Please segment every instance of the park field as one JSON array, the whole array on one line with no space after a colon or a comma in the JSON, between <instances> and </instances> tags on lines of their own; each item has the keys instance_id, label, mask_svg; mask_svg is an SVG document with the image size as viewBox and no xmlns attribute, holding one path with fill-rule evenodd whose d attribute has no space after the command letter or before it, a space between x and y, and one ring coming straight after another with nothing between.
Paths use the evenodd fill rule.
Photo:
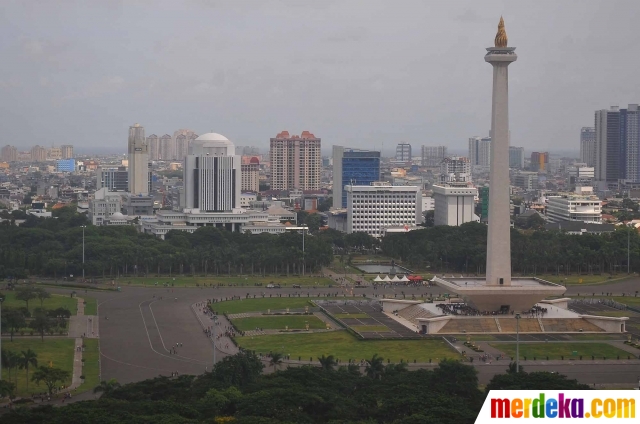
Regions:
<instances>
[{"instance_id":1,"label":"park field","mask_svg":"<svg viewBox=\"0 0 640 424\"><path fill-rule=\"evenodd\" d=\"M253 330L257 327L264 329L281 330L285 330L285 326L289 329L305 329L307 324L309 325L309 329L323 329L327 327L323 321L312 315L280 315L276 316L260 316L244 318L233 319L232 322L239 331L248 331Z\"/></svg>"},{"instance_id":2,"label":"park field","mask_svg":"<svg viewBox=\"0 0 640 424\"><path fill-rule=\"evenodd\" d=\"M119 279L99 281L100 283L115 287L134 286L157 287L161 287L165 285L176 287L198 287L215 285L246 287L254 287L258 284L262 284L262 288L271 283L275 284L279 284L284 287L290 287L294 284L298 284L305 288L310 287L324 287L336 284L331 279L317 276L283 276L279 275L255 276L233 276L229 277L223 276L198 276L194 277L190 276L134 277L120 277Z\"/></svg>"},{"instance_id":3,"label":"park field","mask_svg":"<svg viewBox=\"0 0 640 424\"><path fill-rule=\"evenodd\" d=\"M73 394L77 394L92 390L100 384L99 377L100 372L99 355L99 339L89 339L84 339L85 349L83 353L84 364L83 369L84 381Z\"/></svg>"},{"instance_id":4,"label":"park field","mask_svg":"<svg viewBox=\"0 0 640 424\"><path fill-rule=\"evenodd\" d=\"M569 343L520 343L520 356L533 360L534 357L540 360L544 359L548 356L550 360L562 359L563 355L565 360L572 359L578 359L581 354L584 360L591 360L592 355L601 360L604 356L608 359L616 359L618 355L622 358L626 359L628 355L634 356L625 351L605 343ZM516 343L490 343L491 346L503 352L510 357L516 357ZM573 354L574 351L578 353Z\"/></svg>"},{"instance_id":5,"label":"park field","mask_svg":"<svg viewBox=\"0 0 640 424\"><path fill-rule=\"evenodd\" d=\"M353 314L347 313L338 313L336 314L331 314L336 318L341 319L350 318L354 319L365 318L369 318L369 315L365 313L351 313Z\"/></svg>"},{"instance_id":6,"label":"park field","mask_svg":"<svg viewBox=\"0 0 640 424\"><path fill-rule=\"evenodd\" d=\"M97 315L97 301L95 298L89 297L82 297L85 303L84 315Z\"/></svg>"},{"instance_id":7,"label":"park field","mask_svg":"<svg viewBox=\"0 0 640 424\"><path fill-rule=\"evenodd\" d=\"M264 298L248 299L227 301L215 303L210 305L210 309L223 313L232 314L250 312L266 312L270 309L272 312L278 310L286 310L286 308L295 309L302 309L306 306L313 307L309 298L302 298L275 297L271 298Z\"/></svg>"},{"instance_id":8,"label":"park field","mask_svg":"<svg viewBox=\"0 0 640 424\"><path fill-rule=\"evenodd\" d=\"M49 366L50 362L54 367L69 371L70 375L68 380L62 384L68 387L71 383L71 377L73 370L73 360L75 343L74 339L68 338L53 338L45 339L43 343L39 338L15 339L11 343L8 338L3 338L2 349L19 353L28 349L32 349L37 355L38 366ZM26 370L9 370L3 367L3 379L16 382L15 378L17 377L17 395L19 397L48 391L44 382L37 386L35 382L29 381L27 391ZM29 379L35 368L29 367Z\"/></svg>"},{"instance_id":9,"label":"park field","mask_svg":"<svg viewBox=\"0 0 640 424\"><path fill-rule=\"evenodd\" d=\"M68 309L71 313L73 315L77 314L77 300L68 296L55 294L51 294L51 297L43 301L42 306L43 307L48 310L52 310L60 308L60 307ZM16 299L16 292L12 291L4 292L6 298L1 307L13 308L26 307L26 303L24 301ZM41 303L38 298L29 300L29 310L32 314L35 309L41 307Z\"/></svg>"},{"instance_id":10,"label":"park field","mask_svg":"<svg viewBox=\"0 0 640 424\"><path fill-rule=\"evenodd\" d=\"M343 362L370 358L375 354L394 362L407 361L428 362L430 359L435 362L447 358L460 358L459 354L450 348L448 344L442 340L423 339L415 340L360 340L346 331L331 331L333 332L316 333L271 335L248 337L235 337L236 341L240 347L260 353L279 352L291 356L291 359L300 359L307 360L312 357L314 361L322 355L332 355Z\"/></svg>"}]
</instances>

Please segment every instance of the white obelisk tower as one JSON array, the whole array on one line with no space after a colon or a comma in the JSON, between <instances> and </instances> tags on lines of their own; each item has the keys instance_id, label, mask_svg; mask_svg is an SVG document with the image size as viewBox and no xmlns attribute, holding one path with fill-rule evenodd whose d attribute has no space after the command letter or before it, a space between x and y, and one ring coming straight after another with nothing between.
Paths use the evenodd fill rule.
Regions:
<instances>
[{"instance_id":1,"label":"white obelisk tower","mask_svg":"<svg viewBox=\"0 0 640 424\"><path fill-rule=\"evenodd\" d=\"M509 128L508 105L508 65L516 60L515 47L507 47L507 37L504 27L504 22L501 16L495 41L495 47L486 48L488 52L485 56L485 61L493 65L492 121L491 125L490 174L489 212L487 250L486 279L486 285L498 285L511 286L510 216L509 203Z\"/></svg>"}]
</instances>

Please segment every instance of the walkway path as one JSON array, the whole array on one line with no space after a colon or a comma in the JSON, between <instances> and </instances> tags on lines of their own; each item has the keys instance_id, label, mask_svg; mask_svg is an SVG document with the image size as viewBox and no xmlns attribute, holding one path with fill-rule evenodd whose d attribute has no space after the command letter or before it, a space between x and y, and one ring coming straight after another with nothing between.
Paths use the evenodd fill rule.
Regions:
<instances>
[{"instance_id":1,"label":"walkway path","mask_svg":"<svg viewBox=\"0 0 640 424\"><path fill-rule=\"evenodd\" d=\"M71 321L69 324L69 337L75 337L75 346L73 367L72 384L66 389L63 391L71 391L77 389L83 382L80 377L83 373L83 365L82 361L83 353L83 339L80 333L82 329L79 324L86 320L84 313L84 299L77 297L78 306L74 329L72 330Z\"/></svg>"}]
</instances>

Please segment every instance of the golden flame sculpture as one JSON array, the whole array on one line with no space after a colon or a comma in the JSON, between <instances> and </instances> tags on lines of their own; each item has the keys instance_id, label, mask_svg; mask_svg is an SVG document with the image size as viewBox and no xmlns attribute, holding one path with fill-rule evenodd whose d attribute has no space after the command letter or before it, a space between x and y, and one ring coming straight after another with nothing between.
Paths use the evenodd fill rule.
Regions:
<instances>
[{"instance_id":1,"label":"golden flame sculpture","mask_svg":"<svg viewBox=\"0 0 640 424\"><path fill-rule=\"evenodd\" d=\"M495 47L507 47L508 39L505 29L504 25L504 21L502 17L501 16L500 21L498 27L498 31L495 38Z\"/></svg>"}]
</instances>

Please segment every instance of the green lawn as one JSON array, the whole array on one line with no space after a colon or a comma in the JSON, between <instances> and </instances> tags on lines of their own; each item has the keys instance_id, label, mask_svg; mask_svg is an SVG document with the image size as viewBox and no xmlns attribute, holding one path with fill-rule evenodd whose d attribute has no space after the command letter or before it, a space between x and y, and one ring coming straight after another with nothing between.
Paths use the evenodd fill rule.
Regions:
<instances>
[{"instance_id":1,"label":"green lawn","mask_svg":"<svg viewBox=\"0 0 640 424\"><path fill-rule=\"evenodd\" d=\"M270 283L279 284L290 287L294 284L298 284L304 287L321 286L334 285L336 283L328 278L313 276L294 276L269 275L265 276L234 276L230 277L220 276L221 277L210 276L206 277L202 276L193 277L189 276L178 276L170 277L166 276L158 277L122 277L114 281L114 287L121 286L123 287L131 285L153 287L157 286L162 287L166 282L169 286L180 287L191 287L215 285L254 287L257 283L261 283L263 288ZM99 281L105 284L110 284L112 280Z\"/></svg>"},{"instance_id":2,"label":"green lawn","mask_svg":"<svg viewBox=\"0 0 640 424\"><path fill-rule=\"evenodd\" d=\"M272 316L252 317L236 319L231 320L239 331L248 331L253 330L257 327L265 329L271 329L284 330L286 326L290 329L305 329L308 322L310 329L323 329L327 327L323 321L312 315L293 315L291 316L281 315L279 316Z\"/></svg>"},{"instance_id":3,"label":"green lawn","mask_svg":"<svg viewBox=\"0 0 640 424\"><path fill-rule=\"evenodd\" d=\"M45 309L52 310L62 307L68 309L73 315L77 314L77 299L65 295L51 294L50 299L45 299L42 305ZM18 307L26 307L26 303L23 301L15 298L17 292L11 291L5 291L6 298L1 307L15 308ZM41 307L40 300L36 299L29 300L29 309L32 314L35 308Z\"/></svg>"},{"instance_id":4,"label":"green lawn","mask_svg":"<svg viewBox=\"0 0 640 424\"><path fill-rule=\"evenodd\" d=\"M626 340L626 335L622 334L590 334L584 333L586 334L573 334L567 336L573 340Z\"/></svg>"},{"instance_id":5,"label":"green lawn","mask_svg":"<svg viewBox=\"0 0 640 424\"><path fill-rule=\"evenodd\" d=\"M335 317L340 319L349 318L357 319L362 318L370 318L368 317L370 316L365 313L355 313L351 314L347 313L340 313L336 314L331 314Z\"/></svg>"},{"instance_id":6,"label":"green lawn","mask_svg":"<svg viewBox=\"0 0 640 424\"><path fill-rule=\"evenodd\" d=\"M402 359L411 362L415 359L419 362L437 361L446 358L460 358L459 354L450 348L448 344L441 340L424 339L418 340L360 340L346 331L332 331L334 332L295 334L284 334L247 337L236 337L237 344L246 349L253 350L257 353L279 352L290 355L292 359L302 358L306 360L312 356L314 360L321 355L332 355L344 362L353 359L357 360L370 358L376 353L385 359L389 359L394 362L398 362Z\"/></svg>"},{"instance_id":7,"label":"green lawn","mask_svg":"<svg viewBox=\"0 0 640 424\"><path fill-rule=\"evenodd\" d=\"M383 325L354 325L356 326L351 326L349 327L356 331L361 333L364 332L390 332L389 328Z\"/></svg>"},{"instance_id":8,"label":"green lawn","mask_svg":"<svg viewBox=\"0 0 640 424\"><path fill-rule=\"evenodd\" d=\"M550 359L560 359L563 355L565 360L573 358L577 360L581 354L584 360L591 359L592 354L601 360L603 356L609 359L615 359L619 355L622 359L631 354L606 343L573 343L569 342L565 343L520 343L520 352L521 358L525 356L529 359L546 359L547 355ZM491 346L503 352L510 357L515 357L516 353L516 343L490 343ZM574 351L578 352L576 356L571 353Z\"/></svg>"},{"instance_id":9,"label":"green lawn","mask_svg":"<svg viewBox=\"0 0 640 424\"><path fill-rule=\"evenodd\" d=\"M71 375L73 371L73 360L75 345L74 339L66 338L47 339L43 342L36 338L22 339L10 342L8 338L2 338L2 348L6 350L15 351L19 353L24 350L31 349L38 354L37 360L39 366L49 366L50 362L56 367L70 372L70 378L63 384L67 386L71 384ZM3 371L3 379L15 382L14 378L17 376L17 396L24 396L29 394L45 392L47 390L45 384L36 385L36 383L30 381L28 391L26 387L26 371L18 369L17 372L13 369L9 377L9 371L5 368ZM29 379L34 369L30 368L29 373Z\"/></svg>"},{"instance_id":10,"label":"green lawn","mask_svg":"<svg viewBox=\"0 0 640 424\"><path fill-rule=\"evenodd\" d=\"M95 298L89 297L81 297L84 299L85 303L84 315L97 315L97 302Z\"/></svg>"},{"instance_id":11,"label":"green lawn","mask_svg":"<svg viewBox=\"0 0 640 424\"><path fill-rule=\"evenodd\" d=\"M99 375L100 371L99 360L99 339L84 339L85 346L85 350L83 353L84 364L83 369L83 374L85 377L84 381L74 394L78 394L87 391L92 390L99 385Z\"/></svg>"},{"instance_id":12,"label":"green lawn","mask_svg":"<svg viewBox=\"0 0 640 424\"><path fill-rule=\"evenodd\" d=\"M262 298L238 300L219 302L211 305L211 309L217 311L232 314L248 312L267 312L269 309L273 311L278 310L286 310L286 308L296 309L300 309L306 306L312 307L309 298L300 298L276 297L270 298Z\"/></svg>"}]
</instances>

